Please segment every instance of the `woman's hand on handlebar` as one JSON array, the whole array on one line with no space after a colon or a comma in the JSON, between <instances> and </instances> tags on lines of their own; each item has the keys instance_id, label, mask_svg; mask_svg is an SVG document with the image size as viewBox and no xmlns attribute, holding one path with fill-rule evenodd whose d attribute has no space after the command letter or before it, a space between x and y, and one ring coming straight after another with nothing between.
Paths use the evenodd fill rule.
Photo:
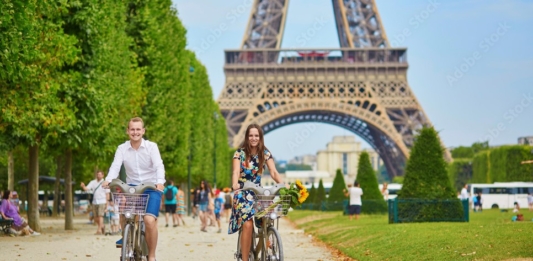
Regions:
<instances>
[{"instance_id":1,"label":"woman's hand on handlebar","mask_svg":"<svg viewBox=\"0 0 533 261\"><path fill-rule=\"evenodd\" d=\"M235 191L241 189L241 187L239 183L236 183L232 185L233 190Z\"/></svg>"}]
</instances>

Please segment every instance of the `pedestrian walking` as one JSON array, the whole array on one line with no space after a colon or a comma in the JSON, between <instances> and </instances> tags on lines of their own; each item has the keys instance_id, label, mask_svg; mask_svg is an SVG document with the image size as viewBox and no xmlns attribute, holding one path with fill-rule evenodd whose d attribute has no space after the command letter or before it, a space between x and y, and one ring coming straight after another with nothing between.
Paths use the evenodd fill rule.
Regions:
<instances>
[{"instance_id":1,"label":"pedestrian walking","mask_svg":"<svg viewBox=\"0 0 533 261\"><path fill-rule=\"evenodd\" d=\"M348 212L350 221L353 220L354 215L357 221L361 212L362 203L361 198L362 194L363 196L363 191L360 187L360 185L356 180L352 188L351 186L348 190L344 189L345 196L349 196L350 200L349 210Z\"/></svg>"},{"instance_id":2,"label":"pedestrian walking","mask_svg":"<svg viewBox=\"0 0 533 261\"><path fill-rule=\"evenodd\" d=\"M173 227L177 227L177 218L176 214L177 206L177 200L178 188L174 185L174 181L169 179L168 184L164 189L162 194L165 195L164 201L165 209L165 223L166 221L165 227L169 227L169 221L168 223L169 216L171 216L173 225Z\"/></svg>"},{"instance_id":3,"label":"pedestrian walking","mask_svg":"<svg viewBox=\"0 0 533 261\"><path fill-rule=\"evenodd\" d=\"M177 196L178 200L177 209L177 222L178 226L181 220L183 226L185 226L185 222L183 217L186 215L186 209L185 205L184 194L183 190L178 187L180 186L175 186L178 188L178 192Z\"/></svg>"},{"instance_id":4,"label":"pedestrian walking","mask_svg":"<svg viewBox=\"0 0 533 261\"><path fill-rule=\"evenodd\" d=\"M99 170L96 173L96 179L89 182L87 186L82 182L80 184L81 188L85 191L89 192L93 195L92 206L93 218L97 226L97 230L95 235L101 235L105 234L104 227L104 215L107 208L107 203L109 196L110 191L102 186L104 182L104 175L103 171Z\"/></svg>"}]
</instances>

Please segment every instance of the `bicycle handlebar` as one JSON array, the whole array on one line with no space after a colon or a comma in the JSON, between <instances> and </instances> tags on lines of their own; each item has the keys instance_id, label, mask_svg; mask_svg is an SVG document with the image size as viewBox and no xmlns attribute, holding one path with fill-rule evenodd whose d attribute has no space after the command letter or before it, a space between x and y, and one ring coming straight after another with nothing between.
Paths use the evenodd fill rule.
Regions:
<instances>
[{"instance_id":1,"label":"bicycle handlebar","mask_svg":"<svg viewBox=\"0 0 533 261\"><path fill-rule=\"evenodd\" d=\"M273 196L277 194L280 189L285 187L286 186L282 183L276 184L270 188L264 188L259 185L254 183L250 181L246 181L243 186L241 190L250 190L255 191L256 195Z\"/></svg>"},{"instance_id":2,"label":"bicycle handlebar","mask_svg":"<svg viewBox=\"0 0 533 261\"><path fill-rule=\"evenodd\" d=\"M154 183L150 182L143 183L136 186L131 186L125 183L119 179L113 179L111 183L110 182L109 187L112 192L116 192L117 188L120 188L121 192L121 193L138 194L142 194L147 189L152 189L158 191L159 191L156 187Z\"/></svg>"}]
</instances>

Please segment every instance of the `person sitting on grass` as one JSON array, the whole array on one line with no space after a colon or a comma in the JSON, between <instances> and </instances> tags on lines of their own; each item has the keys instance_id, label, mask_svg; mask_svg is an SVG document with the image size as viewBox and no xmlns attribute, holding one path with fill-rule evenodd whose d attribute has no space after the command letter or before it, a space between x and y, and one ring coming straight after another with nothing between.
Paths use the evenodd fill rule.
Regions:
<instances>
[{"instance_id":1,"label":"person sitting on grass","mask_svg":"<svg viewBox=\"0 0 533 261\"><path fill-rule=\"evenodd\" d=\"M514 206L513 213L519 213L520 211L520 207L518 203L519 202L514 202Z\"/></svg>"},{"instance_id":2,"label":"person sitting on grass","mask_svg":"<svg viewBox=\"0 0 533 261\"><path fill-rule=\"evenodd\" d=\"M23 235L28 234L34 236L40 235L41 234L31 229L24 218L19 215L17 206L16 206L10 201L13 197L11 191L6 190L2 197L2 201L0 207L0 214L4 220L13 220L12 228L14 229L15 234L19 235Z\"/></svg>"}]
</instances>

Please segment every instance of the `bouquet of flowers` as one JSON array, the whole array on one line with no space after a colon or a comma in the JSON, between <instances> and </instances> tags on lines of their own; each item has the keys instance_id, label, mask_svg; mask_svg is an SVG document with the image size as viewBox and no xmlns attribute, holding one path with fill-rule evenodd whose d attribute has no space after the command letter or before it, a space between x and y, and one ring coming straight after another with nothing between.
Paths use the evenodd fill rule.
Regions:
<instances>
[{"instance_id":1,"label":"bouquet of flowers","mask_svg":"<svg viewBox=\"0 0 533 261\"><path fill-rule=\"evenodd\" d=\"M309 194L306 187L302 185L301 181L297 179L295 183L291 184L289 188L281 188L279 191L280 196L277 200L275 199L273 203L266 208L258 212L256 215L257 218L261 218L268 213L277 207L281 205L283 213L285 216L290 208L294 208L300 206L308 198Z\"/></svg>"}]
</instances>

